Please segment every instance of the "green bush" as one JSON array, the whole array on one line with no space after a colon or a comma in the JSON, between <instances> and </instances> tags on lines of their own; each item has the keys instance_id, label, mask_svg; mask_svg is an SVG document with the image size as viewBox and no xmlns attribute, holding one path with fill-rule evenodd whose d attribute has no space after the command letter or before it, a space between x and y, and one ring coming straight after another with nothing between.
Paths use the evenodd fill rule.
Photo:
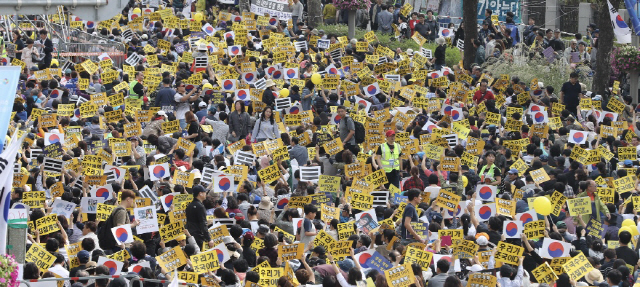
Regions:
<instances>
[{"instance_id":1,"label":"green bush","mask_svg":"<svg viewBox=\"0 0 640 287\"><path fill-rule=\"evenodd\" d=\"M399 47L403 52L408 49L412 49L415 51L420 51L420 47L413 39L405 39L401 41L397 41L392 35L375 32L380 44L395 51ZM338 36L348 36L348 27L345 25L323 25L316 28L319 30L324 30L325 34L334 34ZM462 58L460 51L456 48L452 47L447 47L445 61L447 66L453 67L453 65L457 65ZM364 39L364 34L368 31L356 28L355 35L355 39ZM425 43L422 47L432 50L434 53L437 46L435 43Z\"/></svg>"}]
</instances>

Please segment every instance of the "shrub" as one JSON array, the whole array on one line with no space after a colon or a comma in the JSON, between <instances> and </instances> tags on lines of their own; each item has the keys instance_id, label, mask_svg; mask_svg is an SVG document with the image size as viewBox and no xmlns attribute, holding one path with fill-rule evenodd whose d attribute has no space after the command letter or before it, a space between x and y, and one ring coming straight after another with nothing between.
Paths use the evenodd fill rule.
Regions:
<instances>
[{"instance_id":1,"label":"shrub","mask_svg":"<svg viewBox=\"0 0 640 287\"><path fill-rule=\"evenodd\" d=\"M526 83L529 83L532 79L537 78L539 82L543 82L545 86L553 86L558 94L560 89L565 82L569 80L569 75L572 71L569 65L561 61L556 60L550 65L545 59L539 58L530 59L526 56L513 56L511 48L499 58L490 58L482 65L485 69L491 71L494 77L498 77L502 74L507 74L512 77L516 76ZM592 84L591 70L587 67L582 67L576 70L579 75L579 81L585 84L589 90Z\"/></svg>"},{"instance_id":2,"label":"shrub","mask_svg":"<svg viewBox=\"0 0 640 287\"><path fill-rule=\"evenodd\" d=\"M410 48L416 51L420 51L420 47L413 39L405 39L398 42L392 35L375 32L380 44L395 51L399 47L403 52ZM333 34L340 36L344 36L348 35L348 25L323 25L316 28L320 30L324 30L326 35ZM451 47L447 47L445 61L447 66L451 67L459 63L462 58L460 51L456 48ZM356 28L355 35L355 39L364 39L364 34L368 31ZM437 45L434 43L425 43L422 47L432 50L433 53Z\"/></svg>"}]
</instances>

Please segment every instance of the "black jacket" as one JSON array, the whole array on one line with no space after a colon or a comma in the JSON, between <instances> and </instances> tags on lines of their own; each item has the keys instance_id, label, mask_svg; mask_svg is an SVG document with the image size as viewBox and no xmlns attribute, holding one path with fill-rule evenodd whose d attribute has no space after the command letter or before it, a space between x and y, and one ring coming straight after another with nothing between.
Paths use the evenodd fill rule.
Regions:
<instances>
[{"instance_id":1,"label":"black jacket","mask_svg":"<svg viewBox=\"0 0 640 287\"><path fill-rule=\"evenodd\" d=\"M210 235L207 229L206 209L201 201L194 199L188 206L186 210L186 217L187 223L185 227L198 243L198 246L202 246L202 242L207 242L211 240Z\"/></svg>"}]
</instances>

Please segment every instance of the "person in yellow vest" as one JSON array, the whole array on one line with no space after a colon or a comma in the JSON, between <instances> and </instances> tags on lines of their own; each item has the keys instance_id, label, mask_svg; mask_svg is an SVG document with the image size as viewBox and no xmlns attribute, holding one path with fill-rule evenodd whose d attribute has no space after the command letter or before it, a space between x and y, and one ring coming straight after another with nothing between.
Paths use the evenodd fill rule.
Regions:
<instances>
[{"instance_id":1,"label":"person in yellow vest","mask_svg":"<svg viewBox=\"0 0 640 287\"><path fill-rule=\"evenodd\" d=\"M140 99L144 97L145 89L147 89L143 86L142 82L144 78L144 74L141 72L136 72L135 79L133 80L129 83L130 87L129 93L129 97L135 99Z\"/></svg>"},{"instance_id":2,"label":"person in yellow vest","mask_svg":"<svg viewBox=\"0 0 640 287\"><path fill-rule=\"evenodd\" d=\"M390 183L399 188L400 176L400 172L402 170L402 160L400 159L401 153L401 147L399 144L395 144L395 131L390 130L386 132L386 142L379 146L375 158L376 169L380 168L385 171L388 181L388 183L384 186L388 188Z\"/></svg>"}]
</instances>

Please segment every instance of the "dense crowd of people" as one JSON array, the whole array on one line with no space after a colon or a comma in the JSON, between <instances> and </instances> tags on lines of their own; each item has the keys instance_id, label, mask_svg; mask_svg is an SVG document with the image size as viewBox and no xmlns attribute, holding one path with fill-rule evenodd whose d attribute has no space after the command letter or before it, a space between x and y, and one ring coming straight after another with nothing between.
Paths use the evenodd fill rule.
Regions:
<instances>
[{"instance_id":1,"label":"dense crowd of people","mask_svg":"<svg viewBox=\"0 0 640 287\"><path fill-rule=\"evenodd\" d=\"M521 37L511 13L503 24L494 22L489 9L474 42L477 52L471 70L445 64L445 50L464 38L463 25L446 38L433 12L422 13L378 0L369 11L357 11L357 26L372 29L361 39L349 39L308 25L305 18L306 2L291 1L292 20L284 21L240 10L231 4L175 0L166 6L160 1L134 1L113 19L96 23L74 19L58 20L97 37L126 44L126 59L103 56L58 58L48 29L12 30L2 50L11 64L23 66L6 143L14 133L25 136L16 161L11 204L30 205L26 261L22 269L23 280L63 277L64 286L160 286L174 280L206 286L407 286L430 287L492 286L633 286L639 264L638 228L640 127L631 97L614 85L609 94L595 95L582 82L575 71L560 88L487 71L483 61L515 48L576 66L595 64L599 30L592 24L585 40L578 34L567 48L558 31L542 29L531 18ZM375 33L395 33L399 40L418 34L439 46L435 51L392 50L379 44ZM347 16L331 3L323 3L324 24L345 24ZM94 275L128 275L96 279ZM130 274L148 280L136 282Z\"/></svg>"}]
</instances>

